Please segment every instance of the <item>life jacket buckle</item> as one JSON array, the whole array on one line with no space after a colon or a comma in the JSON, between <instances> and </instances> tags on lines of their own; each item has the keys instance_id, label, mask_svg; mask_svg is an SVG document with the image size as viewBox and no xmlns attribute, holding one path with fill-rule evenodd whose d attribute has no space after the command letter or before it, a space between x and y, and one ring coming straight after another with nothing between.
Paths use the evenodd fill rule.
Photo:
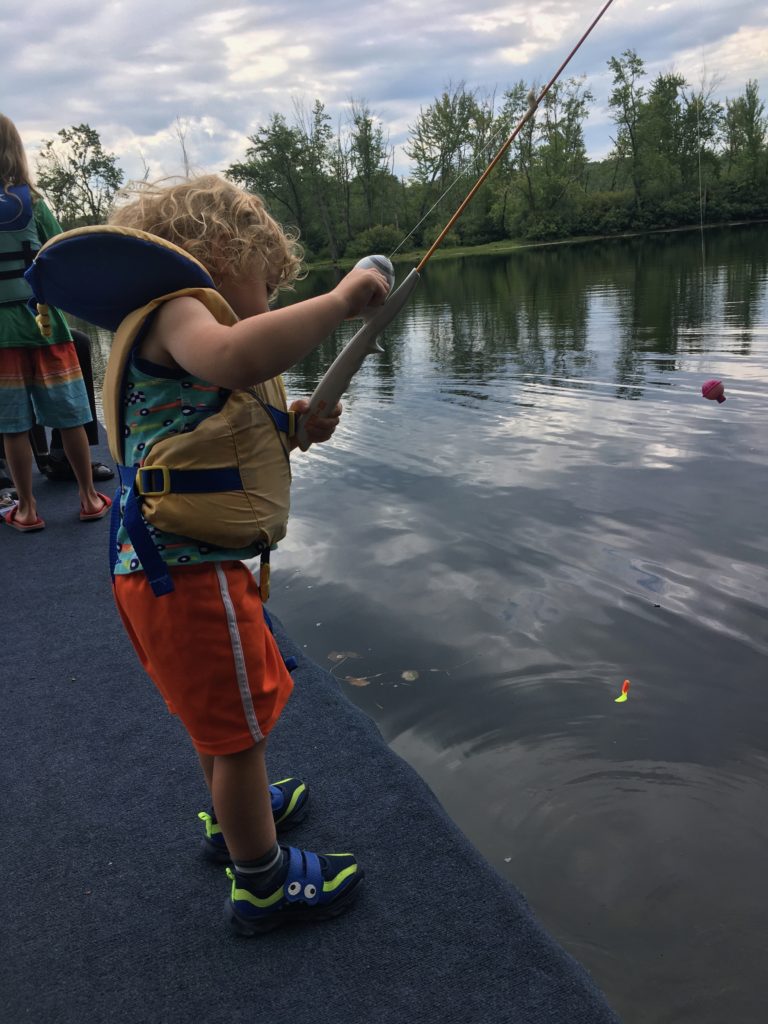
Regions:
<instances>
[{"instance_id":1,"label":"life jacket buckle","mask_svg":"<svg viewBox=\"0 0 768 1024\"><path fill-rule=\"evenodd\" d=\"M171 493L170 468L161 464L137 468L134 486L138 495L142 497L157 497ZM148 474L147 478L143 474Z\"/></svg>"}]
</instances>

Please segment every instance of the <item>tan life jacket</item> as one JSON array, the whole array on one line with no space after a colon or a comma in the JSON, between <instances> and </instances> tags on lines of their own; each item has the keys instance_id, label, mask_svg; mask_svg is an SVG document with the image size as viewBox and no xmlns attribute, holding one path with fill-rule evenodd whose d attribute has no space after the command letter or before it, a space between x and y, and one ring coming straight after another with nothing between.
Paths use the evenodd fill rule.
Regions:
<instances>
[{"instance_id":1,"label":"tan life jacket","mask_svg":"<svg viewBox=\"0 0 768 1024\"><path fill-rule=\"evenodd\" d=\"M293 414L288 412L283 380L278 377L244 390L233 390L220 411L209 416L190 432L173 435L155 442L146 454L134 484L144 518L159 529L225 548L244 548L259 542L267 548L284 538L288 522L291 477L289 433L293 430ZM238 321L234 312L219 292L209 288L185 288L154 299L125 317L117 328L104 380L103 406L110 451L118 466L124 465L123 428L126 371L130 355L147 320L166 301L188 295L203 303L220 324L231 325ZM187 491L173 489L190 472L226 469L238 470L242 486L224 490ZM288 434L280 429L270 408L284 415L290 425Z\"/></svg>"}]
</instances>

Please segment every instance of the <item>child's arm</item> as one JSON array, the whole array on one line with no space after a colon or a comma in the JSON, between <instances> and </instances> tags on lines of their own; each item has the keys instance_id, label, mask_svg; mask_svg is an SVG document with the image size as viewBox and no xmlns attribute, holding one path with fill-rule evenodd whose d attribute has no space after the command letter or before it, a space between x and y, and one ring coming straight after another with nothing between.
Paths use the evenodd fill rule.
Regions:
<instances>
[{"instance_id":1,"label":"child's arm","mask_svg":"<svg viewBox=\"0 0 768 1024\"><path fill-rule=\"evenodd\" d=\"M369 305L381 305L387 296L388 285L383 276L374 270L354 269L330 293L276 310L269 310L241 320L233 326L220 325L204 305L193 298L184 297L170 301L162 307L148 337L142 347L142 353L146 358L179 366L189 373L222 387L232 389L244 388L279 375L294 365L315 348L345 319L354 317ZM263 283L254 282L254 287L264 288Z\"/></svg>"}]
</instances>

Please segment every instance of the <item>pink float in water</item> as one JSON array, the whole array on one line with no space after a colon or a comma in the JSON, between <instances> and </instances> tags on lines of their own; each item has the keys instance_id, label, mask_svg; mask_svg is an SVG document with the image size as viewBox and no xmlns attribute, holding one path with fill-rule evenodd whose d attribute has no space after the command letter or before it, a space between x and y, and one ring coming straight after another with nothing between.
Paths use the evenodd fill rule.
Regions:
<instances>
[{"instance_id":1,"label":"pink float in water","mask_svg":"<svg viewBox=\"0 0 768 1024\"><path fill-rule=\"evenodd\" d=\"M714 379L710 379L703 384L701 389L702 395L705 399L715 400L719 403L725 402L726 398L724 392L724 385L720 380Z\"/></svg>"}]
</instances>

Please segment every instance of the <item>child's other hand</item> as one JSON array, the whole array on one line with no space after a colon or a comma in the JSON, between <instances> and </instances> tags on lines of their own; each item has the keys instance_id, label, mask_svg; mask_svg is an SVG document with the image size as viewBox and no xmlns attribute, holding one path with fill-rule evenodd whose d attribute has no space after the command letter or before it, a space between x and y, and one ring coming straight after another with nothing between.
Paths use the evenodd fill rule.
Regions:
<instances>
[{"instance_id":1,"label":"child's other hand","mask_svg":"<svg viewBox=\"0 0 768 1024\"><path fill-rule=\"evenodd\" d=\"M379 306L383 304L389 291L389 284L385 277L376 270L365 268L355 268L346 275L333 291L344 300L347 306L347 311L345 319L352 319L359 316L366 308Z\"/></svg>"},{"instance_id":2,"label":"child's other hand","mask_svg":"<svg viewBox=\"0 0 768 1024\"><path fill-rule=\"evenodd\" d=\"M311 443L321 443L329 440L337 428L342 411L342 404L338 403L328 416L314 416L307 420L305 427L307 438ZM310 403L308 399L297 399L288 407L298 415L302 415L308 411Z\"/></svg>"}]
</instances>

